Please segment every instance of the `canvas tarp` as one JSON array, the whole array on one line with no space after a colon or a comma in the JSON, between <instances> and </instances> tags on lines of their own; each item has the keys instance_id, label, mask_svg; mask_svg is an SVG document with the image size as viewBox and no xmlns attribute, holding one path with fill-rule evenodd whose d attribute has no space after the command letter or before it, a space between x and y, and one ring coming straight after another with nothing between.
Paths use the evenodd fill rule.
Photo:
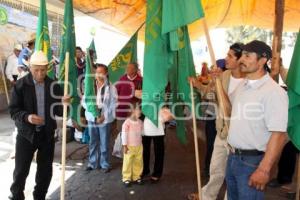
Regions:
<instances>
[{"instance_id":1,"label":"canvas tarp","mask_svg":"<svg viewBox=\"0 0 300 200\"><path fill-rule=\"evenodd\" d=\"M263 28L273 29L274 23L275 0L202 0L202 4L205 12L207 23L210 29L221 27L228 27L240 25L252 25ZM94 17L107 23L130 35L132 35L139 26L145 21L146 11L146 0L100 0L96 1L92 0L74 0L74 7L84 13ZM300 0L285 0L285 8L284 31L298 31L300 24ZM203 34L201 21L197 21L189 27L190 36L193 40Z\"/></svg>"}]
</instances>

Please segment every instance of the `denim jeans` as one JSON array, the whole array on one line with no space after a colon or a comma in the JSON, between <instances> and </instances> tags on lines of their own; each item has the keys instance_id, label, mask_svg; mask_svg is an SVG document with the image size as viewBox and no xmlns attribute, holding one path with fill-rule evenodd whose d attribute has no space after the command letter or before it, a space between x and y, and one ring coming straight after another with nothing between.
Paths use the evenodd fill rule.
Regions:
<instances>
[{"instance_id":1,"label":"denim jeans","mask_svg":"<svg viewBox=\"0 0 300 200\"><path fill-rule=\"evenodd\" d=\"M93 122L89 121L88 124L89 134L90 138L89 147L89 161L88 166L93 168L94 169L100 167L104 169L106 169L110 167L109 160L109 149L110 131L111 123L103 124L96 124Z\"/></svg>"},{"instance_id":2,"label":"denim jeans","mask_svg":"<svg viewBox=\"0 0 300 200\"><path fill-rule=\"evenodd\" d=\"M264 200L264 192L255 189L255 188L248 185L249 178L251 175L257 168L259 164L263 157L263 155L255 156L250 156L236 155L230 154L228 158L226 172L226 180L227 188L228 200Z\"/></svg>"}]
</instances>

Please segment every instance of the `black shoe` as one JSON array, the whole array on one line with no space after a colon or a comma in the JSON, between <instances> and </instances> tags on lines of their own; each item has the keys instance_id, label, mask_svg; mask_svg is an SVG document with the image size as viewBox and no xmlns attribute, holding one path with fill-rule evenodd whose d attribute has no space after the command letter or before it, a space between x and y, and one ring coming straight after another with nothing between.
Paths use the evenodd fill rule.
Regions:
<instances>
[{"instance_id":1,"label":"black shoe","mask_svg":"<svg viewBox=\"0 0 300 200\"><path fill-rule=\"evenodd\" d=\"M159 182L160 178L158 177L151 176L150 180L152 184L155 184Z\"/></svg>"},{"instance_id":2,"label":"black shoe","mask_svg":"<svg viewBox=\"0 0 300 200\"><path fill-rule=\"evenodd\" d=\"M131 186L131 182L128 180L127 180L123 182L124 186L126 187L130 187Z\"/></svg>"},{"instance_id":3,"label":"black shoe","mask_svg":"<svg viewBox=\"0 0 300 200\"><path fill-rule=\"evenodd\" d=\"M104 173L108 173L112 170L109 168L104 168L100 170Z\"/></svg>"},{"instance_id":4,"label":"black shoe","mask_svg":"<svg viewBox=\"0 0 300 200\"><path fill-rule=\"evenodd\" d=\"M84 170L89 171L93 170L93 168L89 166Z\"/></svg>"},{"instance_id":5,"label":"black shoe","mask_svg":"<svg viewBox=\"0 0 300 200\"><path fill-rule=\"evenodd\" d=\"M286 195L289 200L295 200L296 198L296 192L290 192L292 193L287 193Z\"/></svg>"},{"instance_id":6,"label":"black shoe","mask_svg":"<svg viewBox=\"0 0 300 200\"><path fill-rule=\"evenodd\" d=\"M18 198L14 197L13 194L10 194L8 197L9 200L17 200ZM20 198L20 197L19 197Z\"/></svg>"},{"instance_id":7,"label":"black shoe","mask_svg":"<svg viewBox=\"0 0 300 200\"><path fill-rule=\"evenodd\" d=\"M139 185L143 185L143 183L142 179L139 179L134 182L135 183Z\"/></svg>"}]
</instances>

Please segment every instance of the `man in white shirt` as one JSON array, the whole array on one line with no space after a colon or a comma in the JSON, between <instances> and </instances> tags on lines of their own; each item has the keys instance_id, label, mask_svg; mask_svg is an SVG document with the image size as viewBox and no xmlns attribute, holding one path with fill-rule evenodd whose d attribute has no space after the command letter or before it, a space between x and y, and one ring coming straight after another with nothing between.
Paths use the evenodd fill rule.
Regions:
<instances>
[{"instance_id":1,"label":"man in white shirt","mask_svg":"<svg viewBox=\"0 0 300 200\"><path fill-rule=\"evenodd\" d=\"M230 96L232 104L232 108L228 138L228 142L230 149L230 153L228 157L226 172L226 180L228 196L229 200L243 199L244 200L260 200L264 199L264 195L263 191L270 177L270 172L275 162L279 157L287 139L286 133L288 117L288 98L286 92L269 76L267 62L272 56L271 48L263 42L255 40L243 46L243 54L240 60L241 71L246 74L246 78Z\"/></svg>"},{"instance_id":2,"label":"man in white shirt","mask_svg":"<svg viewBox=\"0 0 300 200\"><path fill-rule=\"evenodd\" d=\"M19 74L18 67L18 57L22 49L22 46L20 44L16 44L14 47L13 53L7 58L7 63L5 73L8 80L14 85L17 79Z\"/></svg>"},{"instance_id":3,"label":"man in white shirt","mask_svg":"<svg viewBox=\"0 0 300 200\"><path fill-rule=\"evenodd\" d=\"M228 155L227 144L227 139L228 131L225 127L224 120L221 116L217 116L216 123L217 135L214 142L213 150L209 169L209 173L210 177L208 183L203 187L202 194L202 198L206 200L213 200L217 199L219 192L224 181L225 176L226 164ZM220 76L221 81L224 91L229 95L235 91L238 86L244 79L244 75L241 71L239 64L239 60L242 55L242 51L243 43L235 43L230 46L225 59L226 69ZM198 85L194 79L193 84L196 88ZM196 195L190 195L192 199L196 199L191 196L198 196Z\"/></svg>"}]
</instances>

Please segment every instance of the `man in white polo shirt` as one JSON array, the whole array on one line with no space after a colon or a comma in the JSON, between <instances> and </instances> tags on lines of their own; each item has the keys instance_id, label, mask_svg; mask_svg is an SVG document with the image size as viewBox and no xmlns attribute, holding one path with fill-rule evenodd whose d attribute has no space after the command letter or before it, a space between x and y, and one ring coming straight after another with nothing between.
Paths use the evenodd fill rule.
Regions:
<instances>
[{"instance_id":1,"label":"man in white polo shirt","mask_svg":"<svg viewBox=\"0 0 300 200\"><path fill-rule=\"evenodd\" d=\"M240 60L241 71L246 74L246 78L230 96L232 104L232 109L228 139L228 143L230 147L230 154L227 161L226 178L228 197L229 200L236 200L240 199L247 200L257 200L264 199L264 195L263 191L267 182L269 181L271 168L280 155L283 147L287 139L286 133L288 116L288 98L286 92L271 78L267 72L269 69L266 62L271 58L272 54L271 48L263 42L255 40L243 46L243 54Z\"/></svg>"}]
</instances>

